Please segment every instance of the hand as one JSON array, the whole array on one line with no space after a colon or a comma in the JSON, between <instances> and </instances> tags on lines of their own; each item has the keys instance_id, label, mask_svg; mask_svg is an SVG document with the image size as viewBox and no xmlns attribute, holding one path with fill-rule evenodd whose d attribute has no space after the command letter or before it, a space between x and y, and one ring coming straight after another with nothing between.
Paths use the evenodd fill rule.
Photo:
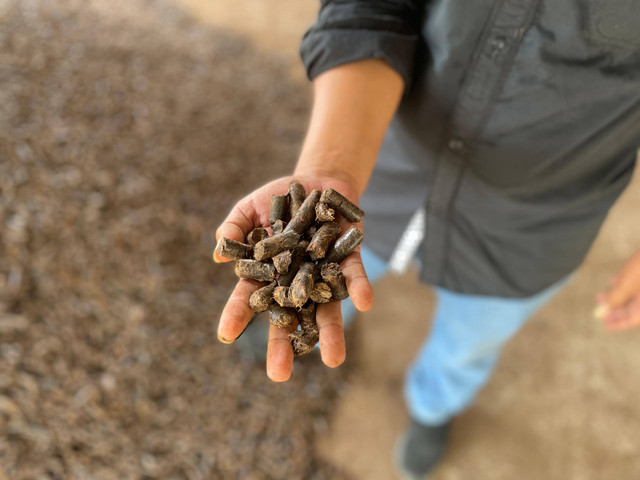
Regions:
<instances>
[{"instance_id":1,"label":"hand","mask_svg":"<svg viewBox=\"0 0 640 480\"><path fill-rule=\"evenodd\" d=\"M333 188L355 203L357 199L356 189L349 182L327 176L309 175L297 175L293 177L284 177L271 182L251 193L236 204L216 233L216 240L225 237L245 243L247 234L253 229L259 227L269 228L268 220L271 195L280 195L288 191L289 180L295 178L304 186L308 195L313 189L323 190L329 188ZM346 355L344 335L339 301L317 305L317 321L320 337L319 342L322 360L328 367L337 367L343 363ZM249 306L249 298L253 292L261 286L257 281L241 279L232 293L222 313L218 328L218 339L224 343L232 343L245 328L251 319L254 312ZM281 382L288 380L291 374L294 356L288 335L296 326L291 327L289 331L270 325L269 338L267 353L267 374L272 381ZM373 293L363 267L359 248L341 263L351 298L356 308L361 311L367 311L372 307ZM215 254L213 259L217 262L230 261ZM344 232L346 221L341 218L340 222Z\"/></svg>"},{"instance_id":2,"label":"hand","mask_svg":"<svg viewBox=\"0 0 640 480\"><path fill-rule=\"evenodd\" d=\"M610 290L606 293L599 294L598 301L600 305L595 315L603 320L607 328L614 330L626 329L635 326L640 325L640 251L639 251L628 260L620 274L612 280Z\"/></svg>"}]
</instances>

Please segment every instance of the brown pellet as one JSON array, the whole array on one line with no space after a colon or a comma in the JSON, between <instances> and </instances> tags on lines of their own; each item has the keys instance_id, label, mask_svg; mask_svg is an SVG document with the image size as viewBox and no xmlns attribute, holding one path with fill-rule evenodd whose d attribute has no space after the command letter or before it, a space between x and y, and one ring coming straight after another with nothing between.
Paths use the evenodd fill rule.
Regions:
<instances>
[{"instance_id":1,"label":"brown pellet","mask_svg":"<svg viewBox=\"0 0 640 480\"><path fill-rule=\"evenodd\" d=\"M305 240L301 240L298 244L294 250L292 254L292 261L286 273L282 274L278 277L278 286L290 286L298 271L305 260L306 254L306 249L309 243L309 242Z\"/></svg>"},{"instance_id":2,"label":"brown pellet","mask_svg":"<svg viewBox=\"0 0 640 480\"><path fill-rule=\"evenodd\" d=\"M270 264L264 263L254 260L243 259L241 260L237 260L235 266L235 274L240 278L245 278L259 280L257 281L269 282L273 281L275 278L276 271L274 266Z\"/></svg>"},{"instance_id":3,"label":"brown pellet","mask_svg":"<svg viewBox=\"0 0 640 480\"><path fill-rule=\"evenodd\" d=\"M330 208L327 204L323 202L319 202L316 206L316 220L320 222L324 222L333 221L335 218L335 213L334 209Z\"/></svg>"},{"instance_id":4,"label":"brown pellet","mask_svg":"<svg viewBox=\"0 0 640 480\"><path fill-rule=\"evenodd\" d=\"M331 188L324 191L321 196L320 201L328 204L341 214L344 218L353 223L359 222L364 215L364 212L358 207L345 197L334 189Z\"/></svg>"},{"instance_id":5,"label":"brown pellet","mask_svg":"<svg viewBox=\"0 0 640 480\"><path fill-rule=\"evenodd\" d=\"M289 287L278 286L274 289L273 294L274 299L280 306L285 307L295 307L297 306L291 299L289 295L290 289Z\"/></svg>"},{"instance_id":6,"label":"brown pellet","mask_svg":"<svg viewBox=\"0 0 640 480\"><path fill-rule=\"evenodd\" d=\"M331 288L327 284L323 282L315 283L314 287L310 295L310 298L313 302L321 304L323 303L327 303L331 300L332 296Z\"/></svg>"},{"instance_id":7,"label":"brown pellet","mask_svg":"<svg viewBox=\"0 0 640 480\"><path fill-rule=\"evenodd\" d=\"M304 329L314 328L317 329L316 316L316 305L311 302L309 302L297 310L297 315L300 326Z\"/></svg>"},{"instance_id":8,"label":"brown pellet","mask_svg":"<svg viewBox=\"0 0 640 480\"><path fill-rule=\"evenodd\" d=\"M257 312L261 312L266 311L269 306L274 302L274 298L273 294L276 285L275 282L271 284L257 290L251 295L249 300L249 304L252 309Z\"/></svg>"},{"instance_id":9,"label":"brown pellet","mask_svg":"<svg viewBox=\"0 0 640 480\"><path fill-rule=\"evenodd\" d=\"M301 328L289 334L295 357L310 353L319 340L319 331L315 319L316 307L314 303L304 307L297 312L298 320Z\"/></svg>"},{"instance_id":10,"label":"brown pellet","mask_svg":"<svg viewBox=\"0 0 640 480\"><path fill-rule=\"evenodd\" d=\"M292 231L302 235L305 231L315 220L315 207L320 197L321 193L319 190L313 190L304 201L285 229L284 232Z\"/></svg>"},{"instance_id":11,"label":"brown pellet","mask_svg":"<svg viewBox=\"0 0 640 480\"><path fill-rule=\"evenodd\" d=\"M326 222L316 232L309 244L306 251L310 254L311 259L315 261L324 257L331 243L340 234L340 226L335 222Z\"/></svg>"},{"instance_id":12,"label":"brown pellet","mask_svg":"<svg viewBox=\"0 0 640 480\"><path fill-rule=\"evenodd\" d=\"M306 331L302 330L296 330L289 334L294 354L297 357L305 355L311 352L319 339L319 335L311 330Z\"/></svg>"},{"instance_id":13,"label":"brown pellet","mask_svg":"<svg viewBox=\"0 0 640 480\"><path fill-rule=\"evenodd\" d=\"M313 225L309 227L304 234L304 238L310 241L313 237L317 231L319 229L314 225Z\"/></svg>"},{"instance_id":14,"label":"brown pellet","mask_svg":"<svg viewBox=\"0 0 640 480\"><path fill-rule=\"evenodd\" d=\"M215 250L221 257L234 260L251 258L253 251L252 246L224 237L219 240Z\"/></svg>"},{"instance_id":15,"label":"brown pellet","mask_svg":"<svg viewBox=\"0 0 640 480\"><path fill-rule=\"evenodd\" d=\"M283 232L286 226L286 222L282 220L278 220L271 225L273 234L274 236Z\"/></svg>"},{"instance_id":16,"label":"brown pellet","mask_svg":"<svg viewBox=\"0 0 640 480\"><path fill-rule=\"evenodd\" d=\"M272 257L285 250L291 249L295 247L299 241L300 235L295 232L289 232L285 231L285 232L270 237L259 242L254 248L254 258L259 261L261 261Z\"/></svg>"},{"instance_id":17,"label":"brown pellet","mask_svg":"<svg viewBox=\"0 0 640 480\"><path fill-rule=\"evenodd\" d=\"M273 263L278 273L283 274L287 272L291 263L292 259L292 250L285 250L272 257Z\"/></svg>"},{"instance_id":18,"label":"brown pellet","mask_svg":"<svg viewBox=\"0 0 640 480\"><path fill-rule=\"evenodd\" d=\"M364 236L357 228L352 227L347 230L347 232L340 237L331 248L325 258L324 263L340 263L358 247L362 243Z\"/></svg>"},{"instance_id":19,"label":"brown pellet","mask_svg":"<svg viewBox=\"0 0 640 480\"><path fill-rule=\"evenodd\" d=\"M261 241L270 236L268 232L265 228L259 227L252 230L247 236L247 241L249 245L254 246Z\"/></svg>"},{"instance_id":20,"label":"brown pellet","mask_svg":"<svg viewBox=\"0 0 640 480\"><path fill-rule=\"evenodd\" d=\"M296 179L290 181L288 188L289 203L289 207L290 217L293 218L297 212L304 201L306 196L306 192L304 188Z\"/></svg>"},{"instance_id":21,"label":"brown pellet","mask_svg":"<svg viewBox=\"0 0 640 480\"><path fill-rule=\"evenodd\" d=\"M289 295L295 306L300 307L308 300L314 285L314 279L315 263L310 262L303 263L291 284Z\"/></svg>"},{"instance_id":22,"label":"brown pellet","mask_svg":"<svg viewBox=\"0 0 640 480\"><path fill-rule=\"evenodd\" d=\"M346 282L342 271L340 267L337 263L329 263L322 266L321 273L322 278L331 289L333 300L343 300L349 297L349 294L346 286Z\"/></svg>"},{"instance_id":23,"label":"brown pellet","mask_svg":"<svg viewBox=\"0 0 640 480\"><path fill-rule=\"evenodd\" d=\"M296 314L294 309L286 308L282 307L275 303L268 307L270 323L280 328L285 328L294 323L297 319Z\"/></svg>"},{"instance_id":24,"label":"brown pellet","mask_svg":"<svg viewBox=\"0 0 640 480\"><path fill-rule=\"evenodd\" d=\"M287 195L272 195L271 197L269 217L269 222L272 226L277 220L285 220L287 212L288 203L288 199Z\"/></svg>"}]
</instances>

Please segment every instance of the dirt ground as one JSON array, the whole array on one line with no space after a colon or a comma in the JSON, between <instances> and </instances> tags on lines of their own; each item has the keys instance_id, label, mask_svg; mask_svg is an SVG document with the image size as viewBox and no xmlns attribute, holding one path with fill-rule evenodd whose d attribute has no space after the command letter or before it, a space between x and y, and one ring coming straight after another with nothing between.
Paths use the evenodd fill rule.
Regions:
<instances>
[{"instance_id":1,"label":"dirt ground","mask_svg":"<svg viewBox=\"0 0 640 480\"><path fill-rule=\"evenodd\" d=\"M450 451L432 480L611 480L640 478L640 414L635 399L640 396L640 387L634 373L640 368L639 331L612 334L605 331L591 316L595 292L603 288L629 255L640 247L640 171L623 197L614 208L593 249L569 286L527 324L505 351L494 377L479 397L475 406L456 421ZM391 449L406 420L401 392L403 373L429 329L428 318L434 302L429 288L418 284L414 272L400 277L387 277L376 286L376 307L358 320L350 354L355 368L345 396L341 397L326 434L320 436L319 445L322 456L357 479L384 480L394 478L390 460ZM260 49L290 56L293 78L302 78L297 52L300 37L313 20L318 4L317 0L216 0L180 0L200 19L249 36Z\"/></svg>"},{"instance_id":2,"label":"dirt ground","mask_svg":"<svg viewBox=\"0 0 640 480\"><path fill-rule=\"evenodd\" d=\"M261 50L276 56L288 65L290 74L297 80L302 81L306 77L300 61L298 52L300 41L305 31L314 21L320 5L320 0L175 0L195 17L224 31L235 33L240 33L246 36Z\"/></svg>"},{"instance_id":3,"label":"dirt ground","mask_svg":"<svg viewBox=\"0 0 640 480\"><path fill-rule=\"evenodd\" d=\"M214 229L233 201L266 179L288 172L297 154L310 103L297 53L299 39L317 11L317 0L172 0L192 16L185 15L168 0L59 0L52 2L11 0L0 3L0 475L0 479L203 479L393 479L389 453L406 420L401 394L402 376L429 327L427 319L434 301L428 288L417 283L415 273L383 279L376 287L376 307L358 320L348 342L349 364L330 371L312 357L297 363L292 382L275 386L266 379L263 366L245 359L214 338L218 314L233 283L231 269L211 264ZM433 480L620 480L640 477L640 417L636 403L640 389L634 373L640 367L639 332L608 334L591 317L593 295L640 244L640 180L638 176L612 213L588 259L567 289L538 314L506 349L496 374L473 408L456 421L451 448Z\"/></svg>"},{"instance_id":4,"label":"dirt ground","mask_svg":"<svg viewBox=\"0 0 640 480\"><path fill-rule=\"evenodd\" d=\"M289 171L298 151L308 113L308 90L287 80L287 65L270 55L255 51L247 42L189 18L169 2L138 0L62 0L54 2L22 1L0 2L0 325L0 480L70 480L339 479L345 476L318 455L314 439L327 428L327 418L344 386L348 369L328 370L312 357L297 362L293 380L281 386L269 382L261 365L242 358L234 348L218 343L215 333L219 314L234 282L232 267L212 263L214 230L235 200L267 179Z\"/></svg>"}]
</instances>

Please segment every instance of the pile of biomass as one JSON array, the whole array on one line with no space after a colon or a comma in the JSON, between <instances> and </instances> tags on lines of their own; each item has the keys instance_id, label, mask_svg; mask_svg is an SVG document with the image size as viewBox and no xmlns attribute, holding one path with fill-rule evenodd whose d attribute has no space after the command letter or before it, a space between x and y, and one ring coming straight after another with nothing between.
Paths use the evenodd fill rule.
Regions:
<instances>
[{"instance_id":1,"label":"pile of biomass","mask_svg":"<svg viewBox=\"0 0 640 480\"><path fill-rule=\"evenodd\" d=\"M273 385L265 376L264 365L247 360L215 339L218 316L234 283L232 273L211 263L215 227L236 200L264 181L265 166L273 177L287 173L298 151L309 106L305 90L284 82L286 66L266 55L256 53L245 42L210 31L159 0L0 1L0 319L0 479L190 479L340 479L343 475L317 458L313 438L326 427L326 417L344 380L344 369L329 370L313 359L298 362L291 382Z\"/></svg>"}]
</instances>

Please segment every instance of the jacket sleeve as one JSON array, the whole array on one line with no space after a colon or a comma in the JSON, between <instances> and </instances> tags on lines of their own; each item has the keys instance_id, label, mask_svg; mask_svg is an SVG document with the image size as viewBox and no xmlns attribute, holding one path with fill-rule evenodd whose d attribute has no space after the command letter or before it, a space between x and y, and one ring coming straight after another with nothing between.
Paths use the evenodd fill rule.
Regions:
<instances>
[{"instance_id":1,"label":"jacket sleeve","mask_svg":"<svg viewBox=\"0 0 640 480\"><path fill-rule=\"evenodd\" d=\"M339 65L367 58L379 58L384 60L403 77L406 87L410 85L413 73L416 50L420 40L425 0L322 0L320 12L317 21L305 34L301 43L300 52L308 77L312 80L321 73Z\"/></svg>"}]
</instances>

